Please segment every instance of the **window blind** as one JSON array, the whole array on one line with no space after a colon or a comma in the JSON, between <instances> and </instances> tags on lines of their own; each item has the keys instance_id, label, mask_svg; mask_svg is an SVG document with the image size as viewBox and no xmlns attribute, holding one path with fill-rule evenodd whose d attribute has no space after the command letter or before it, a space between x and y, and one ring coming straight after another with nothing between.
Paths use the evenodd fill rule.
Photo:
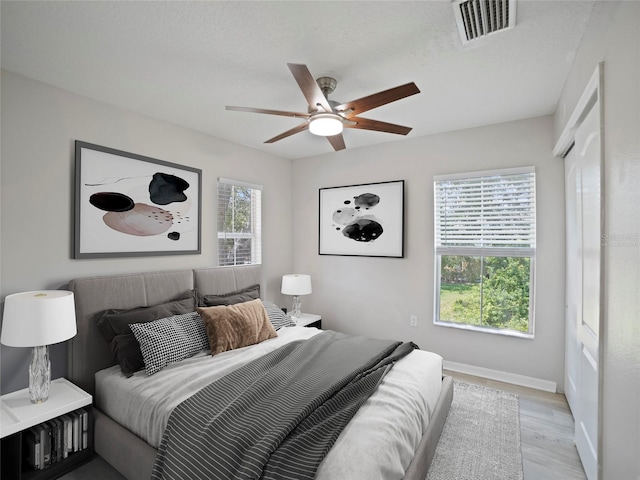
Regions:
<instances>
[{"instance_id":1,"label":"window blind","mask_svg":"<svg viewBox=\"0 0 640 480\"><path fill-rule=\"evenodd\" d=\"M217 217L218 245L218 264L222 266L227 265L261 264L261 194L262 186L224 178L220 178L218 182L218 213Z\"/></svg>"},{"instance_id":2,"label":"window blind","mask_svg":"<svg viewBox=\"0 0 640 480\"><path fill-rule=\"evenodd\" d=\"M435 225L435 243L436 253L442 255L477 255L530 256L535 254L536 233L535 184L535 173L533 167L434 177Z\"/></svg>"}]
</instances>

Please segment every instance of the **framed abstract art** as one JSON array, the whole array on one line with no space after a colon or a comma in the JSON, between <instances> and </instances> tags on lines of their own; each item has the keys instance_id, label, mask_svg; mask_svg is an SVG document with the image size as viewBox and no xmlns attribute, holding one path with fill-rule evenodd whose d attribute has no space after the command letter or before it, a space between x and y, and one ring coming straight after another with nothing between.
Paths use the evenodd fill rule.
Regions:
<instances>
[{"instance_id":1,"label":"framed abstract art","mask_svg":"<svg viewBox=\"0 0 640 480\"><path fill-rule=\"evenodd\" d=\"M75 141L75 203L74 258L126 257L137 256L196 254L201 253L201 170L93 144Z\"/></svg>"},{"instance_id":2,"label":"framed abstract art","mask_svg":"<svg viewBox=\"0 0 640 480\"><path fill-rule=\"evenodd\" d=\"M326 188L319 189L319 255L350 255L354 256L403 257L404 253L404 180Z\"/></svg>"}]
</instances>

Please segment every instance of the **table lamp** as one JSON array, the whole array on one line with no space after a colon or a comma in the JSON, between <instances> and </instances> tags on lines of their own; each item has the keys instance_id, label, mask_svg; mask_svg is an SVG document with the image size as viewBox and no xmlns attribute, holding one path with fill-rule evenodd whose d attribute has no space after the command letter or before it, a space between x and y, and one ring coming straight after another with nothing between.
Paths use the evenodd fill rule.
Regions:
<instances>
[{"instance_id":1,"label":"table lamp","mask_svg":"<svg viewBox=\"0 0 640 480\"><path fill-rule=\"evenodd\" d=\"M72 338L77 332L76 325L74 296L73 292L60 290L45 290L19 293L6 296L4 308L2 330L0 342L5 345L15 347L33 347L31 362L29 368L29 395L32 403L41 403L46 401L49 396L51 376L51 369L48 345L58 343Z\"/></svg>"},{"instance_id":2,"label":"table lamp","mask_svg":"<svg viewBox=\"0 0 640 480\"><path fill-rule=\"evenodd\" d=\"M293 295L293 302L291 316L299 318L301 314L301 308L300 295L312 294L311 278L310 275L298 274L289 274L283 275L282 279L281 294Z\"/></svg>"}]
</instances>

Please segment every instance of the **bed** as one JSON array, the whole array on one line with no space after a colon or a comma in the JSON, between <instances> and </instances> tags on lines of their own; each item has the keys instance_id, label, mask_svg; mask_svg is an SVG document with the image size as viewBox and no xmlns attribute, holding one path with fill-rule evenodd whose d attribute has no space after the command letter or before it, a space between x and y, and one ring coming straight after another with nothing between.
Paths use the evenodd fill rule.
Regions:
<instances>
[{"instance_id":1,"label":"bed","mask_svg":"<svg viewBox=\"0 0 640 480\"><path fill-rule=\"evenodd\" d=\"M231 373L246 367L252 359L266 358L284 346L304 344L303 340L321 339L330 335L341 335L293 325L279 329L276 336L258 344L211 356L204 351L171 365L148 377L143 370L127 378L115 362L109 346L97 325L97 319L107 311L115 309L124 310L163 304L175 300L180 292L195 291L199 302L207 295L222 295L243 290L262 281L260 266L219 267L82 278L70 281L69 288L75 293L78 334L68 344L68 378L94 396L94 447L98 454L129 480L150 479L165 428L175 408L211 381L231 378ZM424 480L448 413L453 394L451 377L442 376L442 359L433 353L415 350L396 362L379 384L377 389L352 418L318 468L317 475L318 480L337 478L367 478ZM421 429L414 434L401 431L397 435L407 439L398 458L385 460L384 453L390 448L377 446L375 436L364 432L379 431L383 442L388 434L385 428L398 429L403 420L388 421L387 412L404 409L416 414L416 418L405 420ZM377 456L385 465L369 466L371 458ZM413 388L421 393L414 399L404 399ZM181 385L167 390L165 385ZM411 407L417 403L425 403L422 407ZM359 454L370 455L357 460Z\"/></svg>"}]
</instances>

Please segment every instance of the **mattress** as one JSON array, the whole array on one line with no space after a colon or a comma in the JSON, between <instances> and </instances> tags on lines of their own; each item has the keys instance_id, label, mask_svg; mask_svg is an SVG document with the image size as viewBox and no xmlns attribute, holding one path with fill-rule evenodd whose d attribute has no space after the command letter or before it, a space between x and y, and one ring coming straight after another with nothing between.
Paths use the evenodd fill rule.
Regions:
<instances>
[{"instance_id":1,"label":"mattress","mask_svg":"<svg viewBox=\"0 0 640 480\"><path fill-rule=\"evenodd\" d=\"M442 358L435 353L415 350L395 364L384 378L377 390L365 403L343 431L334 446L319 467L317 479L347 478L359 480L402 478L426 429L440 393L442 377ZM172 410L182 401L201 388L250 361L276 349L289 342L309 338L321 332L317 329L296 326L279 329L277 337L255 345L211 356L205 352L167 367L149 378L141 371L127 379L116 366L96 372L96 404L100 410L154 447L158 446Z\"/></svg>"}]
</instances>

